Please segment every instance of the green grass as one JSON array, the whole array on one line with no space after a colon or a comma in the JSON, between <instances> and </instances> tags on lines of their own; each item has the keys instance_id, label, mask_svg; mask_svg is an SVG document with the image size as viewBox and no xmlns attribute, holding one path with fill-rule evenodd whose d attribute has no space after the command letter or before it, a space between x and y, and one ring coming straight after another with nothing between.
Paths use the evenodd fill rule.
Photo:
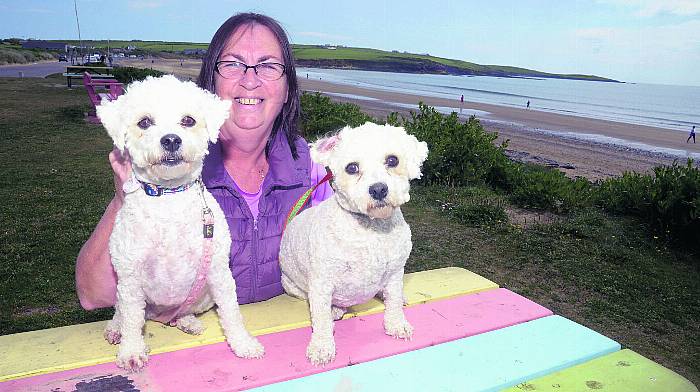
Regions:
<instances>
[{"instance_id":1,"label":"green grass","mask_svg":"<svg viewBox=\"0 0 700 392\"><path fill-rule=\"evenodd\" d=\"M559 216L550 223L521 227L508 224L499 211L512 209L508 196L484 187L417 187L412 188L412 200L402 209L413 231L413 250L407 266L408 272L452 266L467 268L560 314L597 331L700 384L700 322L700 272L693 264L697 255L669 247L635 219L609 216L594 208ZM0 335L110 318L111 310L87 312L80 308L74 290L74 264L78 251L96 224L114 191L107 156L112 144L102 127L85 123L82 114L90 106L83 88L67 89L61 76L45 79L0 78L0 137L0 166L4 169L0 181L0 244Z\"/></svg>"},{"instance_id":2,"label":"green grass","mask_svg":"<svg viewBox=\"0 0 700 392\"><path fill-rule=\"evenodd\" d=\"M111 143L100 126L89 125L83 122L83 112L88 110L89 101L83 88L67 90L62 77L51 79L24 79L0 78L0 116L3 120L0 159L3 174L0 178L0 219L3 223L0 238L3 250L0 254L0 334L89 321L104 318L109 312L88 313L81 310L75 296L73 283L74 261L78 251L96 224L113 191L106 155L111 149Z\"/></svg>"}]
</instances>

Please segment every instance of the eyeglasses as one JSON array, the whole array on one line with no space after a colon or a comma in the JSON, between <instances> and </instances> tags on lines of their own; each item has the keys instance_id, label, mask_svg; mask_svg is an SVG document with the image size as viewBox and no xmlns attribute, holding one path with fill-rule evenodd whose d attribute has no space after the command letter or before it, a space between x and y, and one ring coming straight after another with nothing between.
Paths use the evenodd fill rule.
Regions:
<instances>
[{"instance_id":1,"label":"eyeglasses","mask_svg":"<svg viewBox=\"0 0 700 392\"><path fill-rule=\"evenodd\" d=\"M248 69L252 68L258 77L264 80L271 81L280 79L285 72L285 67L283 64L271 62L262 63L251 66L241 62L235 61L218 61L215 63L217 72L224 78L229 79L239 79L244 76Z\"/></svg>"}]
</instances>

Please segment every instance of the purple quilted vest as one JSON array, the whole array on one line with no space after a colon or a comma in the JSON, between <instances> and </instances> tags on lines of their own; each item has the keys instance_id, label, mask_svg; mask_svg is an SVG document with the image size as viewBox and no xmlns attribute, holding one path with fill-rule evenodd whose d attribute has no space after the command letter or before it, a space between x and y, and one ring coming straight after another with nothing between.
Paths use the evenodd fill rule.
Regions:
<instances>
[{"instance_id":1,"label":"purple quilted vest","mask_svg":"<svg viewBox=\"0 0 700 392\"><path fill-rule=\"evenodd\" d=\"M296 145L299 156L298 160L293 160L289 146L282 132L278 132L271 145L268 158L269 170L262 184L263 192L259 201L259 214L257 220L253 219L252 215L245 201L235 189L233 181L224 168L219 144L210 145L210 153L205 159L202 175L203 182L222 208L228 223L232 241L229 264L233 276L236 282L238 302L242 304L265 300L283 293L281 282L281 272L278 259L281 236L285 220L292 206L303 193L312 186L309 171L311 165L308 146L304 139L298 137Z\"/></svg>"}]
</instances>

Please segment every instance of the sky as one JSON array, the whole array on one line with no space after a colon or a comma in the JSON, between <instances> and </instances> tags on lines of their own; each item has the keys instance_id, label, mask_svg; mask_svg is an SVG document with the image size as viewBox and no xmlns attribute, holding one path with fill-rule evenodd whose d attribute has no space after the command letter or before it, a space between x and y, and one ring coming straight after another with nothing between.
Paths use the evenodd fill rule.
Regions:
<instances>
[{"instance_id":1,"label":"sky","mask_svg":"<svg viewBox=\"0 0 700 392\"><path fill-rule=\"evenodd\" d=\"M373 0L331 1L277 0L269 1L217 0L75 0L82 39L151 40L207 43L218 28L228 17L239 12L259 12L278 19L294 44L329 44L423 53L482 64L515 66L555 73L591 74L629 82L700 86L700 0L598 0L442 1L410 0L393 1ZM0 38L78 39L78 32L73 0L0 0Z\"/></svg>"}]
</instances>

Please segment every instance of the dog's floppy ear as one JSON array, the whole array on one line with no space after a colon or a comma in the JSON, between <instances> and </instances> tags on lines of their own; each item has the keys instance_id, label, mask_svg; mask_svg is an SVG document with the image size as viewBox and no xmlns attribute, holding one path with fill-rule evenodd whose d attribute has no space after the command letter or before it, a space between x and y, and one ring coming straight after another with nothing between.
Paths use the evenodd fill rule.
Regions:
<instances>
[{"instance_id":1,"label":"dog's floppy ear","mask_svg":"<svg viewBox=\"0 0 700 392\"><path fill-rule=\"evenodd\" d=\"M329 166L329 158L333 151L336 146L340 140L340 133L319 139L315 142L310 145L310 151L311 157L313 161L320 164L324 166Z\"/></svg>"},{"instance_id":2,"label":"dog's floppy ear","mask_svg":"<svg viewBox=\"0 0 700 392\"><path fill-rule=\"evenodd\" d=\"M115 146L121 151L123 151L125 147L125 143L126 131L122 123L121 108L124 103L124 96L122 96L116 100L105 102L96 107L96 114L112 139Z\"/></svg>"},{"instance_id":3,"label":"dog's floppy ear","mask_svg":"<svg viewBox=\"0 0 700 392\"><path fill-rule=\"evenodd\" d=\"M216 95L205 90L201 90L202 98L202 113L204 114L208 133L208 137L211 142L215 143L218 137L220 128L229 116L232 102L228 100L223 100Z\"/></svg>"},{"instance_id":4,"label":"dog's floppy ear","mask_svg":"<svg viewBox=\"0 0 700 392\"><path fill-rule=\"evenodd\" d=\"M405 133L405 140L404 144L408 152L407 156L408 160L407 165L407 170L409 179L416 179L422 177L421 167L423 163L427 158L428 154L428 147L426 142L419 141L415 136ZM405 131L401 126L401 129L404 133Z\"/></svg>"}]
</instances>

